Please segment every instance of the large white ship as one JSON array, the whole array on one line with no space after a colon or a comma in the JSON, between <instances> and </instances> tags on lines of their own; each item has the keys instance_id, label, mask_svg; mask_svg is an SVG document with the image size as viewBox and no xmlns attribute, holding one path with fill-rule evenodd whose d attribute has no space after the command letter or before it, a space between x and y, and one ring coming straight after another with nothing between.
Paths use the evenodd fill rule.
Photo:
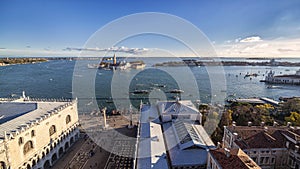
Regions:
<instances>
[{"instance_id":1,"label":"large white ship","mask_svg":"<svg viewBox=\"0 0 300 169\"><path fill-rule=\"evenodd\" d=\"M300 68L295 74L283 75L277 75L276 77L275 73L276 72L271 70L268 74L263 82L274 84L291 84L300 85Z\"/></svg>"}]
</instances>

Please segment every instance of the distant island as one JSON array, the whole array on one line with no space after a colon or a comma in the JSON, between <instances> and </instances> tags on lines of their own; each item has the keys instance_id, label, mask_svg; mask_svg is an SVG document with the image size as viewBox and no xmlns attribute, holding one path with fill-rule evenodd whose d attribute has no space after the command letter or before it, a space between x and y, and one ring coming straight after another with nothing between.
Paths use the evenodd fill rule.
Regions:
<instances>
[{"instance_id":1,"label":"distant island","mask_svg":"<svg viewBox=\"0 0 300 169\"><path fill-rule=\"evenodd\" d=\"M30 64L44 62L48 61L48 59L44 58L12 58L6 57L8 58L0 58L0 66L4 66L18 64Z\"/></svg>"},{"instance_id":2,"label":"distant island","mask_svg":"<svg viewBox=\"0 0 300 169\"><path fill-rule=\"evenodd\" d=\"M272 59L268 62L256 62L238 61L202 61L194 59L185 59L181 61L171 61L167 62L157 63L153 65L154 67L169 66L293 66L297 67L300 66L300 62L295 62L297 63L291 62L279 62L274 60L276 59Z\"/></svg>"}]
</instances>

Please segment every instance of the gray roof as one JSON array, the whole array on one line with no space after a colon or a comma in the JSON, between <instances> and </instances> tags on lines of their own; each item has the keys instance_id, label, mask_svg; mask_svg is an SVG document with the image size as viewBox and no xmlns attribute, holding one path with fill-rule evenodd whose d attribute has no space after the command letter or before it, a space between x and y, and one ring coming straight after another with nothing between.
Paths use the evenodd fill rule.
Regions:
<instances>
[{"instance_id":1,"label":"gray roof","mask_svg":"<svg viewBox=\"0 0 300 169\"><path fill-rule=\"evenodd\" d=\"M193 166L201 165L205 165L207 161L207 150L214 147L214 145L210 138L203 127L198 124L194 124L187 121L180 122L180 120L174 120L176 121L165 123L163 125L164 133L166 141L167 147L169 150L170 159L173 166L184 166L195 165ZM183 138L183 140L179 139Z\"/></svg>"},{"instance_id":2,"label":"gray roof","mask_svg":"<svg viewBox=\"0 0 300 169\"><path fill-rule=\"evenodd\" d=\"M160 113L167 114L199 114L199 112L192 102L189 100L185 100L183 101L164 101L158 102L158 107L164 111Z\"/></svg>"},{"instance_id":3,"label":"gray roof","mask_svg":"<svg viewBox=\"0 0 300 169\"><path fill-rule=\"evenodd\" d=\"M30 127L30 125L38 122L46 117L50 115L50 111L54 111L59 108L64 106L70 102L39 102L28 101L24 102L9 102L4 104L10 104L10 106L5 106L10 109L16 111L13 113L19 114L19 116L15 117L10 120L0 124L0 140L5 138L4 137L4 132L8 133L7 134L7 135L17 133L15 132L20 132L25 129ZM33 109L33 105L37 105L35 109ZM11 110L9 109L8 109L4 111L8 112ZM23 107L25 111L21 111ZM31 108L32 110L29 109Z\"/></svg>"},{"instance_id":4,"label":"gray roof","mask_svg":"<svg viewBox=\"0 0 300 169\"><path fill-rule=\"evenodd\" d=\"M152 122L149 122L145 123L141 123L139 144L138 149L138 153L137 168L146 169L167 169L168 167L166 156L166 151L164 143L163 135L160 124L157 124Z\"/></svg>"},{"instance_id":5,"label":"gray roof","mask_svg":"<svg viewBox=\"0 0 300 169\"><path fill-rule=\"evenodd\" d=\"M0 102L0 124L4 123L5 122L13 119L17 117L27 113L36 109L37 108L37 104L35 103L24 103L6 102Z\"/></svg>"}]
</instances>

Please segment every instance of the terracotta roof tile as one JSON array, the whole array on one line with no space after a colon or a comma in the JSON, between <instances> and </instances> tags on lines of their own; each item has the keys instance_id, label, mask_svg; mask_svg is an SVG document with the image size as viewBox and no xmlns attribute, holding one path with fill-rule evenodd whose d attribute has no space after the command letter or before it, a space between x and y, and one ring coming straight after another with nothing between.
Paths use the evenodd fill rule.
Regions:
<instances>
[{"instance_id":1,"label":"terracotta roof tile","mask_svg":"<svg viewBox=\"0 0 300 169\"><path fill-rule=\"evenodd\" d=\"M239 147L243 149L252 148L284 148L285 146L285 142L284 135L281 133L289 129L286 127L274 127L270 126L267 128L262 127L258 126L254 126L250 127L246 126L238 126L232 127L234 126L229 126L228 129L233 133L237 133L238 135L238 139L234 141Z\"/></svg>"},{"instance_id":2,"label":"terracotta roof tile","mask_svg":"<svg viewBox=\"0 0 300 169\"><path fill-rule=\"evenodd\" d=\"M227 157L225 153L225 149L224 148L220 148L218 149L210 150L210 153L223 169L233 168L244 169L260 169L260 167L245 153L240 149L231 149L230 152L230 157Z\"/></svg>"}]
</instances>

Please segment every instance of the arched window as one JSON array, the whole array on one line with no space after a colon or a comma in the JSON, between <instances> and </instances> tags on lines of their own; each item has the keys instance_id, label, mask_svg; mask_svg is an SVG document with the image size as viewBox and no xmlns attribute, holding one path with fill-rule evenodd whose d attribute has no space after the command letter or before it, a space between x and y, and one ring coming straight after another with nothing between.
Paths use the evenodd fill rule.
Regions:
<instances>
[{"instance_id":1,"label":"arched window","mask_svg":"<svg viewBox=\"0 0 300 169\"><path fill-rule=\"evenodd\" d=\"M56 132L56 128L55 125L52 125L49 130L49 134L50 136L54 134Z\"/></svg>"},{"instance_id":2,"label":"arched window","mask_svg":"<svg viewBox=\"0 0 300 169\"><path fill-rule=\"evenodd\" d=\"M0 164L0 169L6 169L6 165L5 162L1 161Z\"/></svg>"},{"instance_id":3,"label":"arched window","mask_svg":"<svg viewBox=\"0 0 300 169\"><path fill-rule=\"evenodd\" d=\"M66 120L66 124L70 123L71 121L71 116L69 115L67 115Z\"/></svg>"},{"instance_id":4,"label":"arched window","mask_svg":"<svg viewBox=\"0 0 300 169\"><path fill-rule=\"evenodd\" d=\"M23 149L23 153L26 154L27 153L34 148L33 143L32 141L27 141L29 142L26 142Z\"/></svg>"},{"instance_id":5,"label":"arched window","mask_svg":"<svg viewBox=\"0 0 300 169\"><path fill-rule=\"evenodd\" d=\"M35 135L35 130L32 130L31 133L31 137L34 137Z\"/></svg>"},{"instance_id":6,"label":"arched window","mask_svg":"<svg viewBox=\"0 0 300 169\"><path fill-rule=\"evenodd\" d=\"M19 145L23 144L24 142L24 141L23 137L20 137L18 141Z\"/></svg>"}]
</instances>

